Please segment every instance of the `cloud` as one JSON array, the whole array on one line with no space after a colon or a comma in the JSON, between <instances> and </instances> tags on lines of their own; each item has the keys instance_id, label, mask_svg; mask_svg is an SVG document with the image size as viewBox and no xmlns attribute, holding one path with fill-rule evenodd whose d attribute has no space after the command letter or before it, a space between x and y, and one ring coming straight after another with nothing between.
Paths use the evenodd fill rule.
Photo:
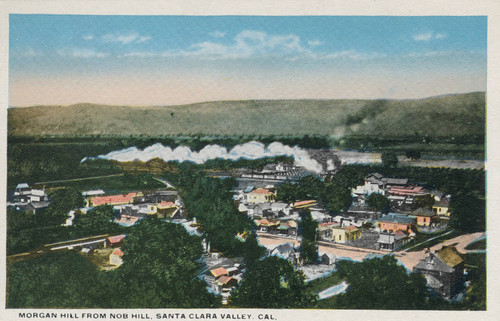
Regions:
<instances>
[{"instance_id":1,"label":"cloud","mask_svg":"<svg viewBox=\"0 0 500 321\"><path fill-rule=\"evenodd\" d=\"M104 58L109 56L109 53L99 52L92 49L80 48L69 48L64 49L61 49L56 52L61 56L65 57L84 58Z\"/></svg>"},{"instance_id":2,"label":"cloud","mask_svg":"<svg viewBox=\"0 0 500 321\"><path fill-rule=\"evenodd\" d=\"M247 59L259 57L271 57L283 59L287 61L295 61L301 59L326 60L327 59L345 59L360 60L381 58L386 56L385 54L375 53L361 53L354 50L341 51L330 53L313 52L310 48L303 47L301 38L295 34L279 35L273 35L261 31L251 30L243 30L234 37L230 43L225 43L218 41L206 41L193 44L186 49L172 50L161 52L148 51L150 52L139 51L126 53L119 57L137 57L141 58L164 57L183 57L194 58L204 60L220 60ZM318 46L323 43L318 40L311 40L307 42L310 47Z\"/></svg>"},{"instance_id":3,"label":"cloud","mask_svg":"<svg viewBox=\"0 0 500 321\"><path fill-rule=\"evenodd\" d=\"M34 57L38 57L43 56L43 53L40 51L36 50L32 48L28 48L28 49L22 51L22 53L20 55L23 57L30 57L30 58Z\"/></svg>"},{"instance_id":4,"label":"cloud","mask_svg":"<svg viewBox=\"0 0 500 321\"><path fill-rule=\"evenodd\" d=\"M94 38L93 35L87 35L82 38L87 41L94 39L92 38Z\"/></svg>"},{"instance_id":5,"label":"cloud","mask_svg":"<svg viewBox=\"0 0 500 321\"><path fill-rule=\"evenodd\" d=\"M319 40L310 40L309 42L308 40L308 45L313 47L318 46L323 44L324 43Z\"/></svg>"},{"instance_id":6,"label":"cloud","mask_svg":"<svg viewBox=\"0 0 500 321\"><path fill-rule=\"evenodd\" d=\"M416 41L422 41L427 42L427 41L443 39L447 37L447 34L443 33L437 33L429 32L427 33L423 33L414 35L413 38Z\"/></svg>"},{"instance_id":7,"label":"cloud","mask_svg":"<svg viewBox=\"0 0 500 321\"><path fill-rule=\"evenodd\" d=\"M118 42L123 44L136 43L142 43L147 41L151 39L151 36L142 36L135 32L127 34L106 34L101 37L102 42Z\"/></svg>"},{"instance_id":8,"label":"cloud","mask_svg":"<svg viewBox=\"0 0 500 321\"><path fill-rule=\"evenodd\" d=\"M147 147L143 150L133 147L128 148L111 152L105 155L101 155L96 157L87 157L81 160L84 162L88 159L103 159L114 160L122 162L136 160L147 161L157 157L166 161L177 161L182 162L187 161L202 164L208 160L217 158L233 160L243 159L258 159L266 157L285 156L293 157L297 166L302 166L311 171L317 173L321 172L322 167L318 162L311 158L306 150L297 146L291 147L275 141L267 146L257 141L251 141L243 144L237 145L229 151L224 147L217 145L208 145L203 148L199 152L193 151L188 147L184 146L180 146L174 149L159 143Z\"/></svg>"},{"instance_id":9,"label":"cloud","mask_svg":"<svg viewBox=\"0 0 500 321\"><path fill-rule=\"evenodd\" d=\"M208 34L212 37L217 38L222 38L226 35L225 34L224 32L217 31L213 31L215 32L211 32Z\"/></svg>"}]
</instances>

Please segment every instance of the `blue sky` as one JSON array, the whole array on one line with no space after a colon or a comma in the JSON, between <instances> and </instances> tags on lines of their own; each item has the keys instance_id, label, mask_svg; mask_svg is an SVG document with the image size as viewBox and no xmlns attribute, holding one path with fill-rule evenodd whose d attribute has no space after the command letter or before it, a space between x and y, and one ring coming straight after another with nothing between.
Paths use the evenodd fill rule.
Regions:
<instances>
[{"instance_id":1,"label":"blue sky","mask_svg":"<svg viewBox=\"0 0 500 321\"><path fill-rule=\"evenodd\" d=\"M42 104L69 104L83 102L140 105L164 105L228 99L365 98L416 98L451 93L486 90L487 18L482 16L471 17L297 16L91 16L79 15L17 15L10 15L10 105L19 106Z\"/></svg>"}]
</instances>

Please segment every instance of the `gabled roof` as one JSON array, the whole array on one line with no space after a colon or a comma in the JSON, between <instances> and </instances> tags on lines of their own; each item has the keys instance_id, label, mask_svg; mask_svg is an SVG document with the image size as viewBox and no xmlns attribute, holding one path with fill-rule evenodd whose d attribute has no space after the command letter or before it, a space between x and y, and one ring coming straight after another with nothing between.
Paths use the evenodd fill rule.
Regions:
<instances>
[{"instance_id":1,"label":"gabled roof","mask_svg":"<svg viewBox=\"0 0 500 321\"><path fill-rule=\"evenodd\" d=\"M299 201L294 203L293 205L294 207L309 206L309 205L311 206L315 204L316 204L317 201L315 200L306 200L302 201Z\"/></svg>"},{"instance_id":2,"label":"gabled roof","mask_svg":"<svg viewBox=\"0 0 500 321\"><path fill-rule=\"evenodd\" d=\"M123 240L126 236L125 234L121 234L123 235L111 236L113 237L108 237L108 241L111 243L117 243Z\"/></svg>"},{"instance_id":3,"label":"gabled roof","mask_svg":"<svg viewBox=\"0 0 500 321\"><path fill-rule=\"evenodd\" d=\"M220 285L226 285L227 283L233 279L233 277L229 276L220 276L216 282Z\"/></svg>"},{"instance_id":4,"label":"gabled roof","mask_svg":"<svg viewBox=\"0 0 500 321\"><path fill-rule=\"evenodd\" d=\"M119 248L115 249L112 253L112 255L122 256L124 255L123 251Z\"/></svg>"},{"instance_id":5,"label":"gabled roof","mask_svg":"<svg viewBox=\"0 0 500 321\"><path fill-rule=\"evenodd\" d=\"M136 192L126 194L122 195L115 195L99 197L95 197L91 199L92 202L94 206L98 206L106 204L130 203L137 194Z\"/></svg>"},{"instance_id":6,"label":"gabled roof","mask_svg":"<svg viewBox=\"0 0 500 321\"><path fill-rule=\"evenodd\" d=\"M29 188L29 185L26 183L21 183L17 185L16 188L17 189Z\"/></svg>"},{"instance_id":7,"label":"gabled roof","mask_svg":"<svg viewBox=\"0 0 500 321\"><path fill-rule=\"evenodd\" d=\"M158 204L158 208L160 209L171 208L176 206L175 203L171 202L162 201L162 202Z\"/></svg>"},{"instance_id":8,"label":"gabled roof","mask_svg":"<svg viewBox=\"0 0 500 321\"><path fill-rule=\"evenodd\" d=\"M210 273L216 278L217 278L224 275L228 275L228 271L223 267L221 267L214 269L210 270Z\"/></svg>"},{"instance_id":9,"label":"gabled roof","mask_svg":"<svg viewBox=\"0 0 500 321\"><path fill-rule=\"evenodd\" d=\"M255 187L256 186L250 185L248 186L244 189L244 193L248 193L252 191Z\"/></svg>"},{"instance_id":10,"label":"gabled roof","mask_svg":"<svg viewBox=\"0 0 500 321\"><path fill-rule=\"evenodd\" d=\"M267 189L261 188L259 188L255 190L250 192L250 194L272 194L272 192L271 192Z\"/></svg>"},{"instance_id":11,"label":"gabled roof","mask_svg":"<svg viewBox=\"0 0 500 321\"><path fill-rule=\"evenodd\" d=\"M400 179L398 178L386 178L386 183L390 185L406 185L408 183L409 179L407 178Z\"/></svg>"},{"instance_id":12,"label":"gabled roof","mask_svg":"<svg viewBox=\"0 0 500 321\"><path fill-rule=\"evenodd\" d=\"M414 269L425 270L437 271L442 272L451 273L455 270L454 269L441 260L436 254L432 253L426 257L419 262L414 268Z\"/></svg>"},{"instance_id":13,"label":"gabled roof","mask_svg":"<svg viewBox=\"0 0 500 321\"><path fill-rule=\"evenodd\" d=\"M419 208L411 212L411 215L418 216L427 216L425 217L432 216L436 216L436 214L431 210L423 208Z\"/></svg>"},{"instance_id":14,"label":"gabled roof","mask_svg":"<svg viewBox=\"0 0 500 321\"><path fill-rule=\"evenodd\" d=\"M410 224L414 223L414 218L409 217L404 215L394 213L390 213L386 215L385 215L377 221L380 222L399 223L404 224Z\"/></svg>"},{"instance_id":15,"label":"gabled roof","mask_svg":"<svg viewBox=\"0 0 500 321\"><path fill-rule=\"evenodd\" d=\"M274 250L277 250L280 254L284 254L284 253L293 251L294 249L292 244L288 242L287 243L281 244L277 246Z\"/></svg>"},{"instance_id":16,"label":"gabled roof","mask_svg":"<svg viewBox=\"0 0 500 321\"><path fill-rule=\"evenodd\" d=\"M357 231L358 229L356 226L352 225L350 226L349 226L345 228L346 232L349 232L347 233Z\"/></svg>"},{"instance_id":17,"label":"gabled roof","mask_svg":"<svg viewBox=\"0 0 500 321\"><path fill-rule=\"evenodd\" d=\"M454 267L458 265L464 261L462 257L455 247L453 246L444 246L436 253L439 258L450 267Z\"/></svg>"},{"instance_id":18,"label":"gabled roof","mask_svg":"<svg viewBox=\"0 0 500 321\"><path fill-rule=\"evenodd\" d=\"M449 207L449 199L447 198L441 198L441 200L437 202L436 201L434 205L432 206L434 207Z\"/></svg>"}]
</instances>

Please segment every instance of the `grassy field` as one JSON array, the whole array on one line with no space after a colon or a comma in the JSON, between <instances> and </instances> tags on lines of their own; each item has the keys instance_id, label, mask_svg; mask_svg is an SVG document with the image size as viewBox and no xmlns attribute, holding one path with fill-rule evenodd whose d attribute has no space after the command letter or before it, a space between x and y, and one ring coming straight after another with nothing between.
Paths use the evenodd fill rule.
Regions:
<instances>
[{"instance_id":1,"label":"grassy field","mask_svg":"<svg viewBox=\"0 0 500 321\"><path fill-rule=\"evenodd\" d=\"M446 235L444 235L447 231L439 233L427 234L420 233L411 241L403 246L401 249L409 249L409 251L419 251L443 242L463 234L465 233L458 231L453 231ZM443 235L442 237L438 237L434 239L427 242L425 241L440 235ZM414 247L412 246L424 242L423 244Z\"/></svg>"},{"instance_id":2,"label":"grassy field","mask_svg":"<svg viewBox=\"0 0 500 321\"><path fill-rule=\"evenodd\" d=\"M339 284L342 280L338 275L337 273L333 272L333 273L325 277L315 279L307 283L307 288L312 292L313 292L317 293L322 291L329 287Z\"/></svg>"},{"instance_id":3,"label":"grassy field","mask_svg":"<svg viewBox=\"0 0 500 321\"><path fill-rule=\"evenodd\" d=\"M414 100L261 100L239 101L217 101L178 106L150 107L108 106L85 104L66 106L42 106L8 109L8 130L10 135L46 136L137 135L155 136L176 135L308 135L318 134L339 137L349 136L404 137L441 137L484 136L485 128L485 92L467 94L453 95Z\"/></svg>"},{"instance_id":4,"label":"grassy field","mask_svg":"<svg viewBox=\"0 0 500 321\"><path fill-rule=\"evenodd\" d=\"M125 175L91 179L66 181L62 182L42 184L48 189L55 189L61 187L70 187L82 191L97 189L102 189L114 193L125 193L131 191L136 191L140 190L142 191L163 188L167 188L164 184L154 179L149 175L131 175L125 174Z\"/></svg>"},{"instance_id":5,"label":"grassy field","mask_svg":"<svg viewBox=\"0 0 500 321\"><path fill-rule=\"evenodd\" d=\"M486 239L485 239L472 243L465 248L465 249L470 250L486 250Z\"/></svg>"}]
</instances>

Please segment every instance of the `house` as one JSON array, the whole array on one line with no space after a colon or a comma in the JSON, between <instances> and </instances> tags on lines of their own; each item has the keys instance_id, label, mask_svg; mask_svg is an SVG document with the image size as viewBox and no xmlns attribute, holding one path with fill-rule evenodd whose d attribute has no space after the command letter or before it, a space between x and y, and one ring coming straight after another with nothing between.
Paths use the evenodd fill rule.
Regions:
<instances>
[{"instance_id":1,"label":"house","mask_svg":"<svg viewBox=\"0 0 500 321\"><path fill-rule=\"evenodd\" d=\"M170 218L174 219L177 218L181 218L179 207L173 202L168 201L163 201L158 204L156 208L157 210L156 212L159 218Z\"/></svg>"},{"instance_id":2,"label":"house","mask_svg":"<svg viewBox=\"0 0 500 321\"><path fill-rule=\"evenodd\" d=\"M123 264L122 256L124 255L123 251L119 248L117 248L110 254L109 259L109 264L118 267Z\"/></svg>"},{"instance_id":3,"label":"house","mask_svg":"<svg viewBox=\"0 0 500 321\"><path fill-rule=\"evenodd\" d=\"M293 245L291 243L287 242L288 243L281 244L276 247L270 251L269 252L269 256L277 256L289 261L293 264L297 264L299 259L300 254L297 249L295 249Z\"/></svg>"},{"instance_id":4,"label":"house","mask_svg":"<svg viewBox=\"0 0 500 321\"><path fill-rule=\"evenodd\" d=\"M414 234L412 228L415 223L415 218L400 214L392 213L388 213L390 214L385 215L376 221L377 226L380 231L390 231L395 232L399 230L405 232L409 234Z\"/></svg>"},{"instance_id":5,"label":"house","mask_svg":"<svg viewBox=\"0 0 500 321\"><path fill-rule=\"evenodd\" d=\"M378 239L377 244L380 250L395 250L405 244L410 240L409 236L405 233L399 230L395 232L381 232Z\"/></svg>"},{"instance_id":6,"label":"house","mask_svg":"<svg viewBox=\"0 0 500 321\"><path fill-rule=\"evenodd\" d=\"M123 241L126 236L125 234L121 234L123 235L118 235L106 238L106 247L117 247L122 245Z\"/></svg>"},{"instance_id":7,"label":"house","mask_svg":"<svg viewBox=\"0 0 500 321\"><path fill-rule=\"evenodd\" d=\"M408 216L412 216L416 217L416 224L419 226L424 227L428 227L435 224L437 221L438 217L436 213L435 213L431 210L423 208L419 208L415 210L410 212Z\"/></svg>"},{"instance_id":8,"label":"house","mask_svg":"<svg viewBox=\"0 0 500 321\"><path fill-rule=\"evenodd\" d=\"M288 216L292 214L293 209L291 205L283 202L274 202L270 204L271 208L271 211L277 216Z\"/></svg>"},{"instance_id":9,"label":"house","mask_svg":"<svg viewBox=\"0 0 500 321\"><path fill-rule=\"evenodd\" d=\"M329 253L325 253L320 256L320 260L321 264L328 265L332 265L336 263L336 259L335 255Z\"/></svg>"},{"instance_id":10,"label":"house","mask_svg":"<svg viewBox=\"0 0 500 321\"><path fill-rule=\"evenodd\" d=\"M442 198L433 205L432 210L439 216L445 216L449 217L450 216L449 207L450 199L445 197L443 198Z\"/></svg>"},{"instance_id":11,"label":"house","mask_svg":"<svg viewBox=\"0 0 500 321\"><path fill-rule=\"evenodd\" d=\"M382 212L376 210L366 206L353 205L348 209L347 214L351 216L352 216L357 219L362 219L375 220L379 219L382 215Z\"/></svg>"},{"instance_id":12,"label":"house","mask_svg":"<svg viewBox=\"0 0 500 321\"><path fill-rule=\"evenodd\" d=\"M280 222L278 221L270 220L266 219L263 219L259 220L254 220L254 221L258 228L260 232L272 232L276 230L280 224Z\"/></svg>"},{"instance_id":13,"label":"house","mask_svg":"<svg viewBox=\"0 0 500 321\"><path fill-rule=\"evenodd\" d=\"M44 202L48 202L48 198L47 194L44 190L34 189L30 188L27 183L21 183L16 186L13 199L15 203L29 203Z\"/></svg>"},{"instance_id":14,"label":"house","mask_svg":"<svg viewBox=\"0 0 500 321\"><path fill-rule=\"evenodd\" d=\"M260 204L256 204L253 210L253 215L256 216L264 217L268 217L273 215L273 213L271 209L271 204L269 203L258 203Z\"/></svg>"},{"instance_id":15,"label":"house","mask_svg":"<svg viewBox=\"0 0 500 321\"><path fill-rule=\"evenodd\" d=\"M276 196L274 193L267 189L263 188L258 188L254 190L247 194L247 199L248 203L256 204L257 203L264 203L269 202L267 203L273 202Z\"/></svg>"},{"instance_id":16,"label":"house","mask_svg":"<svg viewBox=\"0 0 500 321\"><path fill-rule=\"evenodd\" d=\"M101 197L93 197L87 200L86 208L87 207L94 207L102 205L116 205L129 204L133 203L134 197L138 194L135 192L121 195L99 196Z\"/></svg>"},{"instance_id":17,"label":"house","mask_svg":"<svg viewBox=\"0 0 500 321\"><path fill-rule=\"evenodd\" d=\"M144 193L139 193L135 196L133 200L134 204L153 203L155 204L163 202L171 202L175 203L175 202L178 198L178 192L176 191L164 190L159 190L150 192Z\"/></svg>"},{"instance_id":18,"label":"house","mask_svg":"<svg viewBox=\"0 0 500 321\"><path fill-rule=\"evenodd\" d=\"M453 246L443 246L440 250L434 253L431 253L416 265L413 270L414 272L424 274L427 281L427 285L445 298L452 298L459 293L463 285L464 275L464 260L461 253Z\"/></svg>"},{"instance_id":19,"label":"house","mask_svg":"<svg viewBox=\"0 0 500 321\"><path fill-rule=\"evenodd\" d=\"M289 220L285 221L281 221L279 226L277 228L280 233L283 233L292 236L297 236L298 229L298 225L296 221L292 220Z\"/></svg>"},{"instance_id":20,"label":"house","mask_svg":"<svg viewBox=\"0 0 500 321\"><path fill-rule=\"evenodd\" d=\"M353 241L358 239L361 238L361 234L362 234L361 230L354 226L343 227L339 226L333 226L332 229L332 238L333 242L341 243L345 243L348 241Z\"/></svg>"}]
</instances>

